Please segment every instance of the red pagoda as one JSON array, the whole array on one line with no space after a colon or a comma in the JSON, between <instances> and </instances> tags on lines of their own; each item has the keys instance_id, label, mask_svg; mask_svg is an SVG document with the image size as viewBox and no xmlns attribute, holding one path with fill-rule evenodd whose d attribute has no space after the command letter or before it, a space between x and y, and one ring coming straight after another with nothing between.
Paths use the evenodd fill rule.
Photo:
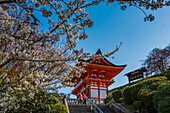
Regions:
<instances>
[{"instance_id":1,"label":"red pagoda","mask_svg":"<svg viewBox=\"0 0 170 113\"><path fill-rule=\"evenodd\" d=\"M82 62L88 62L89 64L85 67L86 71L86 72L81 74L81 77L75 77L71 80L73 81L76 80L78 81L76 85L75 83L75 88L72 92L72 94L76 95L78 98L79 94L84 92L90 99L97 99L102 100L106 98L107 96L106 90L107 91L108 91L108 87L114 83L115 82L113 78L121 72L126 66L127 65L115 65L108 61L102 54L101 50L99 48L98 51L97 50L96 55L100 55L99 54L103 57L102 58L98 58L85 60L80 60L81 63L78 65L76 66L80 66Z\"/></svg>"}]
</instances>

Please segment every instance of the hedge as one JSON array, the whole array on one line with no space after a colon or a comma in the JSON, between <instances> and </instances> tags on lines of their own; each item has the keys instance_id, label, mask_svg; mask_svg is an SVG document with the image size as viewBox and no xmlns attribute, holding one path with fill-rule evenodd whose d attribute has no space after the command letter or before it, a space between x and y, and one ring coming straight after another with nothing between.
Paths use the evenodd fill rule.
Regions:
<instances>
[{"instance_id":1,"label":"hedge","mask_svg":"<svg viewBox=\"0 0 170 113\"><path fill-rule=\"evenodd\" d=\"M144 106L147 110L150 113L154 113L155 111L153 105L153 101L152 101L154 93L157 91L157 87L162 83L166 81L168 79L164 76L160 76L162 77L148 78L147 78L137 83L132 85L125 89L123 95L124 95L124 99L127 104L132 104L134 102L139 100L143 102Z\"/></svg>"},{"instance_id":2,"label":"hedge","mask_svg":"<svg viewBox=\"0 0 170 113\"><path fill-rule=\"evenodd\" d=\"M134 105L132 105L134 110L141 110L143 106L142 102L140 101L136 101L132 104Z\"/></svg>"},{"instance_id":3,"label":"hedge","mask_svg":"<svg viewBox=\"0 0 170 113\"><path fill-rule=\"evenodd\" d=\"M130 104L134 103L133 102L132 98L131 97L131 87L127 87L124 91L123 94L125 103Z\"/></svg>"},{"instance_id":4,"label":"hedge","mask_svg":"<svg viewBox=\"0 0 170 113\"><path fill-rule=\"evenodd\" d=\"M114 91L113 93L112 91L112 96L115 102L121 102L118 100L121 100L119 99L123 97L123 95L122 91Z\"/></svg>"},{"instance_id":5,"label":"hedge","mask_svg":"<svg viewBox=\"0 0 170 113\"><path fill-rule=\"evenodd\" d=\"M163 76L167 77L168 80L170 80L170 70L157 74L156 74L153 76L150 77L158 77Z\"/></svg>"},{"instance_id":6,"label":"hedge","mask_svg":"<svg viewBox=\"0 0 170 113\"><path fill-rule=\"evenodd\" d=\"M152 90L156 90L159 85L163 82L165 82L167 78L165 77L154 77L156 78L151 78L145 79L139 82L128 87L130 90L130 95L127 95L130 97L126 97L126 94L124 94L125 98L132 98L130 100L134 101L132 102L139 100L137 94L138 96L138 93L141 88L145 88L147 85L147 89L148 88ZM125 91L127 89L126 87Z\"/></svg>"},{"instance_id":7,"label":"hedge","mask_svg":"<svg viewBox=\"0 0 170 113\"><path fill-rule=\"evenodd\" d=\"M155 109L158 110L158 106L159 102L167 97L170 97L170 81L168 81L163 83L158 87L158 91L154 94L153 99L153 104Z\"/></svg>"},{"instance_id":8,"label":"hedge","mask_svg":"<svg viewBox=\"0 0 170 113\"><path fill-rule=\"evenodd\" d=\"M147 110L149 113L155 113L156 112L153 106L153 101L152 103L153 96L155 92L156 91L145 88L142 88L144 89L140 89L138 93L138 99L142 101L144 105L144 106Z\"/></svg>"},{"instance_id":9,"label":"hedge","mask_svg":"<svg viewBox=\"0 0 170 113\"><path fill-rule=\"evenodd\" d=\"M167 97L165 98L159 102L158 109L158 113L170 113L170 97Z\"/></svg>"}]
</instances>

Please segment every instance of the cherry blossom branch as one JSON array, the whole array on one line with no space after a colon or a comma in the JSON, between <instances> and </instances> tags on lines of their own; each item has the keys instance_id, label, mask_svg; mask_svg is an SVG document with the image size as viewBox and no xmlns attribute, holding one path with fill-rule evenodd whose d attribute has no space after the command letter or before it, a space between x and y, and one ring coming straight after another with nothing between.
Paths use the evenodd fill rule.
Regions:
<instances>
[{"instance_id":1,"label":"cherry blossom branch","mask_svg":"<svg viewBox=\"0 0 170 113\"><path fill-rule=\"evenodd\" d=\"M73 59L67 59L53 60L36 60L26 59L22 59L20 58L15 60L25 61L36 62L52 62L65 61L72 61L77 60L77 58Z\"/></svg>"}]
</instances>

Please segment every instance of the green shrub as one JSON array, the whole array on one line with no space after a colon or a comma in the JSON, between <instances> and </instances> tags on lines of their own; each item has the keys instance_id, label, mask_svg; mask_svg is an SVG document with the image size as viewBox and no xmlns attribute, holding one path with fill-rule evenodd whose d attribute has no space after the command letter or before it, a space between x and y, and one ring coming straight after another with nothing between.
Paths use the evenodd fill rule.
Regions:
<instances>
[{"instance_id":1,"label":"green shrub","mask_svg":"<svg viewBox=\"0 0 170 113\"><path fill-rule=\"evenodd\" d=\"M142 81L135 84L131 86L130 86L132 90L131 91L131 97L133 101L133 102L139 100L138 95L138 91L139 93L140 89L149 89L148 92L151 91L152 92L156 90L157 90L157 88L161 83L166 81L167 78L165 77L154 77L156 78L151 78L145 79Z\"/></svg>"},{"instance_id":2,"label":"green shrub","mask_svg":"<svg viewBox=\"0 0 170 113\"><path fill-rule=\"evenodd\" d=\"M63 104L57 103L53 106L54 112L55 113L67 113L67 109L65 105Z\"/></svg>"},{"instance_id":3,"label":"green shrub","mask_svg":"<svg viewBox=\"0 0 170 113\"><path fill-rule=\"evenodd\" d=\"M155 108L154 110L152 99L155 92L157 91L157 87L162 83L166 81L168 79L164 76L160 76L162 77L147 78L135 84L131 85L127 88L125 89L123 94L124 96L124 101L128 104L132 104L134 102L139 100L143 102L144 106L147 110L149 113L153 113L155 112Z\"/></svg>"},{"instance_id":4,"label":"green shrub","mask_svg":"<svg viewBox=\"0 0 170 113\"><path fill-rule=\"evenodd\" d=\"M168 80L170 80L170 70L169 70L165 72L164 73Z\"/></svg>"},{"instance_id":5,"label":"green shrub","mask_svg":"<svg viewBox=\"0 0 170 113\"><path fill-rule=\"evenodd\" d=\"M146 108L149 113L153 113L156 112L153 106L153 96L154 94L157 90L158 86L163 82L165 82L167 78L165 77L157 77L153 78L149 78L141 82L143 83L142 87L138 90L137 96L137 99L142 101L144 103L144 107Z\"/></svg>"},{"instance_id":6,"label":"green shrub","mask_svg":"<svg viewBox=\"0 0 170 113\"><path fill-rule=\"evenodd\" d=\"M166 71L158 74L156 74L152 77L158 77L163 76L167 77L168 80L170 80L170 70Z\"/></svg>"},{"instance_id":7,"label":"green shrub","mask_svg":"<svg viewBox=\"0 0 170 113\"><path fill-rule=\"evenodd\" d=\"M119 98L119 102L121 103L124 102L124 98Z\"/></svg>"},{"instance_id":8,"label":"green shrub","mask_svg":"<svg viewBox=\"0 0 170 113\"><path fill-rule=\"evenodd\" d=\"M140 84L140 82L136 84L135 84L129 87L131 87L130 95L131 93L131 98L133 101L134 102L138 100L137 97L138 92L142 86L142 84Z\"/></svg>"},{"instance_id":9,"label":"green shrub","mask_svg":"<svg viewBox=\"0 0 170 113\"><path fill-rule=\"evenodd\" d=\"M50 98L49 96L47 100L48 104L52 104L59 103L59 99L58 98L54 96L50 96Z\"/></svg>"},{"instance_id":10,"label":"green shrub","mask_svg":"<svg viewBox=\"0 0 170 113\"><path fill-rule=\"evenodd\" d=\"M133 102L132 98L131 97L131 87L127 87L124 91L123 94L125 103L130 104L134 103Z\"/></svg>"},{"instance_id":11,"label":"green shrub","mask_svg":"<svg viewBox=\"0 0 170 113\"><path fill-rule=\"evenodd\" d=\"M170 113L170 97L167 97L165 98L159 102L158 107L158 113Z\"/></svg>"},{"instance_id":12,"label":"green shrub","mask_svg":"<svg viewBox=\"0 0 170 113\"><path fill-rule=\"evenodd\" d=\"M33 113L37 113L35 112L40 113L65 113L64 111L68 112L67 111L65 106L61 104L60 106L59 101L58 97L52 96L49 94L45 92L38 92L40 93L36 93L33 98L31 98L25 95L26 96L20 97L23 98L23 97L27 100L23 101L22 99L18 99L18 103L19 107L18 109L12 109L6 112L9 113L29 113L27 112Z\"/></svg>"},{"instance_id":13,"label":"green shrub","mask_svg":"<svg viewBox=\"0 0 170 113\"><path fill-rule=\"evenodd\" d=\"M27 96L25 96L26 101L21 100L20 99L18 103L20 107L17 109L17 112L20 111L20 113L31 112L40 112L47 111L49 112L51 106L47 106L48 103L46 103L50 101L46 101L49 99L47 98L51 96L47 94L49 93L43 92L38 92L40 93L36 93L33 98L31 98Z\"/></svg>"},{"instance_id":14,"label":"green shrub","mask_svg":"<svg viewBox=\"0 0 170 113\"><path fill-rule=\"evenodd\" d=\"M143 102L144 106L147 110L149 113L155 113L156 112L153 106L153 104L152 99L155 92L156 91L145 88L142 88L144 89L140 89L138 93L138 99Z\"/></svg>"},{"instance_id":15,"label":"green shrub","mask_svg":"<svg viewBox=\"0 0 170 113\"><path fill-rule=\"evenodd\" d=\"M113 93L112 91L112 96L115 101L115 102L119 102L119 99L123 97L122 91L114 91Z\"/></svg>"},{"instance_id":16,"label":"green shrub","mask_svg":"<svg viewBox=\"0 0 170 113\"><path fill-rule=\"evenodd\" d=\"M134 110L141 110L143 106L142 102L140 101L136 101L132 104L134 105L132 105Z\"/></svg>"},{"instance_id":17,"label":"green shrub","mask_svg":"<svg viewBox=\"0 0 170 113\"><path fill-rule=\"evenodd\" d=\"M123 93L124 97L124 101L128 104L132 104L132 103L141 99L143 98L140 97L146 97L146 98L143 99L145 100L149 99L147 98L147 95L148 95L152 96L155 91L156 91L158 86L163 82L165 82L167 78L165 76L161 77L163 76L159 77L151 78L147 78L141 81L126 88ZM147 90L144 89L149 89ZM141 95L144 94L143 96Z\"/></svg>"},{"instance_id":18,"label":"green shrub","mask_svg":"<svg viewBox=\"0 0 170 113\"><path fill-rule=\"evenodd\" d=\"M154 94L153 99L153 104L155 109L158 110L158 106L159 102L167 97L170 97L170 81L168 81L163 83L158 87L158 91Z\"/></svg>"}]
</instances>

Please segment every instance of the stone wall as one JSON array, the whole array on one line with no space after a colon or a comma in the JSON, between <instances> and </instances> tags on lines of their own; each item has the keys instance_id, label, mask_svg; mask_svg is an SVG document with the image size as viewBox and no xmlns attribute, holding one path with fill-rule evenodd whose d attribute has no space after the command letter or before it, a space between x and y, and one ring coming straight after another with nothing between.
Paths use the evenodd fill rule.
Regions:
<instances>
[{"instance_id":1,"label":"stone wall","mask_svg":"<svg viewBox=\"0 0 170 113\"><path fill-rule=\"evenodd\" d=\"M118 113L134 113L121 105L115 102L114 102L113 98L111 101L106 104L106 107L109 107L113 112Z\"/></svg>"}]
</instances>

